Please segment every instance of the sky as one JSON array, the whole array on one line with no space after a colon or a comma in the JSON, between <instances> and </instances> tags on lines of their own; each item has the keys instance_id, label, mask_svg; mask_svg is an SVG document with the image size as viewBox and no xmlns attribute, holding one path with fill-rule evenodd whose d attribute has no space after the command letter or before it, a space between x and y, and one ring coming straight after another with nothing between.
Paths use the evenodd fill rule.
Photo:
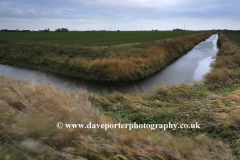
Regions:
<instances>
[{"instance_id":1,"label":"sky","mask_svg":"<svg viewBox=\"0 0 240 160\"><path fill-rule=\"evenodd\" d=\"M194 30L223 29L229 29L240 30L240 0L0 0L0 29L39 30L47 29L48 28L52 31L58 28L67 28L70 30L76 30L80 31L85 30L149 30L155 29L162 30L171 30L176 28Z\"/></svg>"}]
</instances>

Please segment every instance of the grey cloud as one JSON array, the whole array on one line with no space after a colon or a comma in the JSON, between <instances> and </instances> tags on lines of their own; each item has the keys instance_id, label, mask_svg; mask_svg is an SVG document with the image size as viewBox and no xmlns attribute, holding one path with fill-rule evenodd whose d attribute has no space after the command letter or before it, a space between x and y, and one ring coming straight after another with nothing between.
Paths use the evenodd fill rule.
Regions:
<instances>
[{"instance_id":1,"label":"grey cloud","mask_svg":"<svg viewBox=\"0 0 240 160\"><path fill-rule=\"evenodd\" d=\"M225 20L239 21L240 12L238 8L240 4L239 0L203 0L199 1L189 0L121 0L123 1L115 0L42 0L0 0L0 19L20 19L33 20L54 19L59 21L66 20L73 23L78 19L95 21L95 20L112 22L114 24L126 23L126 25L143 20L153 20L160 21L158 20L178 19L180 20L184 18L203 20L207 19L209 20L213 19L214 20L220 19L224 21Z\"/></svg>"},{"instance_id":2,"label":"grey cloud","mask_svg":"<svg viewBox=\"0 0 240 160\"><path fill-rule=\"evenodd\" d=\"M236 13L239 13L237 6L239 6L239 2L235 0L228 1L218 0L204 0L200 1L182 0L167 0L169 1L161 0L128 0L124 1L112 0L60 0L56 1L42 0L41 1L35 0L16 0L8 1L4 0L0 2L0 17L17 18L46 18L73 19L86 17L87 18L122 18L128 17L137 18L150 18L155 19L160 16L165 17L172 17L187 16L191 17L196 16L199 18L203 17L204 19L208 15L213 15L215 19L217 17L221 18L227 16L227 17L232 16L231 18L237 18Z\"/></svg>"}]
</instances>

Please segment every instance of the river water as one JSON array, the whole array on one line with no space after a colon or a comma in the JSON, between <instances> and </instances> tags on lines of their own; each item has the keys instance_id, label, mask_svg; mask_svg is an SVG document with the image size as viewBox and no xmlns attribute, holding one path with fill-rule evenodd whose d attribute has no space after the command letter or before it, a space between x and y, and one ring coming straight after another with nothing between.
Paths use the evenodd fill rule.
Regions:
<instances>
[{"instance_id":1,"label":"river water","mask_svg":"<svg viewBox=\"0 0 240 160\"><path fill-rule=\"evenodd\" d=\"M215 60L214 56L216 55L218 51L217 44L218 34L214 34L206 40L202 42L197 45L190 51L186 54L174 62L170 64L162 70L157 72L151 76L141 80L129 83L121 83L99 82L82 79L53 73L38 71L35 70L17 67L4 64L0 64L0 74L18 79L22 79L28 81L33 81L37 82L41 84L50 83L59 88L70 91L76 91L80 89L84 89L88 91L93 93L100 92L104 91L111 92L117 91L123 93L128 93L133 92L137 90L143 92L146 90L152 91L156 86L177 85L182 83L186 83L192 85L194 81L201 81L207 73L211 71L211 65Z\"/></svg>"}]
</instances>

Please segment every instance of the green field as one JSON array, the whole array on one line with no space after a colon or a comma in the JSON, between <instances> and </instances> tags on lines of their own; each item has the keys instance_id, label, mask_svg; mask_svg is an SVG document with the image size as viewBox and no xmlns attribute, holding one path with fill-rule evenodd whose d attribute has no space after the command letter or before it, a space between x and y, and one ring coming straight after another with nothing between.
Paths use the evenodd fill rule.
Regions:
<instances>
[{"instance_id":1,"label":"green field","mask_svg":"<svg viewBox=\"0 0 240 160\"><path fill-rule=\"evenodd\" d=\"M234 40L236 42L240 44L240 32L224 32L225 35L232 40Z\"/></svg>"},{"instance_id":2,"label":"green field","mask_svg":"<svg viewBox=\"0 0 240 160\"><path fill-rule=\"evenodd\" d=\"M74 44L41 43L12 42L3 40L0 44L0 61L32 68L38 68L46 69L53 72L71 75L72 76L84 77L88 79L107 81L131 81L146 77L166 66L169 62L186 53L190 50L197 44L214 34L211 32L203 32L201 33L160 40L123 45L103 46L85 46ZM75 35L72 33L23 33L26 35L38 34L49 35ZM88 35L101 34L110 35L111 33L102 32L100 33L87 33ZM162 33L168 33L166 32L143 32L143 34ZM96 38L91 39L96 41L94 44L103 45L103 43L97 43L97 42ZM170 36L170 33L181 34L181 32L168 32ZM11 33L15 36L22 33ZM140 36L140 32L128 32L131 33L138 33ZM67 38L60 38L67 41ZM122 42L127 42L122 38ZM78 31L77 34L81 34ZM136 43L137 39L135 39Z\"/></svg>"},{"instance_id":3,"label":"green field","mask_svg":"<svg viewBox=\"0 0 240 160\"><path fill-rule=\"evenodd\" d=\"M104 46L121 44L128 43L144 42L156 40L161 39L171 38L198 33L201 33L198 31L189 31L185 32L179 31L128 31L121 32L122 31L118 32L0 32L0 38L4 41L27 42L27 43L38 42L52 43L65 44L79 44L85 46Z\"/></svg>"}]
</instances>

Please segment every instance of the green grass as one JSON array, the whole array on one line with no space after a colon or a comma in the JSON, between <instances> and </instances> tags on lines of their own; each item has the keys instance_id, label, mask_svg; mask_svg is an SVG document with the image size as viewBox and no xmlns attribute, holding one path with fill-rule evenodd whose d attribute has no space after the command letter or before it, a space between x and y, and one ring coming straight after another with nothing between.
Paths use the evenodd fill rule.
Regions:
<instances>
[{"instance_id":1,"label":"green grass","mask_svg":"<svg viewBox=\"0 0 240 160\"><path fill-rule=\"evenodd\" d=\"M180 36L189 35L193 34L200 33L199 31L189 31L185 32L175 31L161 31L157 32L153 31L127 31L121 32L122 31L118 32L48 32L0 32L0 38L4 41L27 42L25 43L42 42L46 43L69 44L79 44L85 46L104 46L122 44L129 43L144 42L156 40L161 39L172 38Z\"/></svg>"},{"instance_id":2,"label":"green grass","mask_svg":"<svg viewBox=\"0 0 240 160\"><path fill-rule=\"evenodd\" d=\"M225 35L229 38L240 44L240 32L224 32L224 36Z\"/></svg>"}]
</instances>

